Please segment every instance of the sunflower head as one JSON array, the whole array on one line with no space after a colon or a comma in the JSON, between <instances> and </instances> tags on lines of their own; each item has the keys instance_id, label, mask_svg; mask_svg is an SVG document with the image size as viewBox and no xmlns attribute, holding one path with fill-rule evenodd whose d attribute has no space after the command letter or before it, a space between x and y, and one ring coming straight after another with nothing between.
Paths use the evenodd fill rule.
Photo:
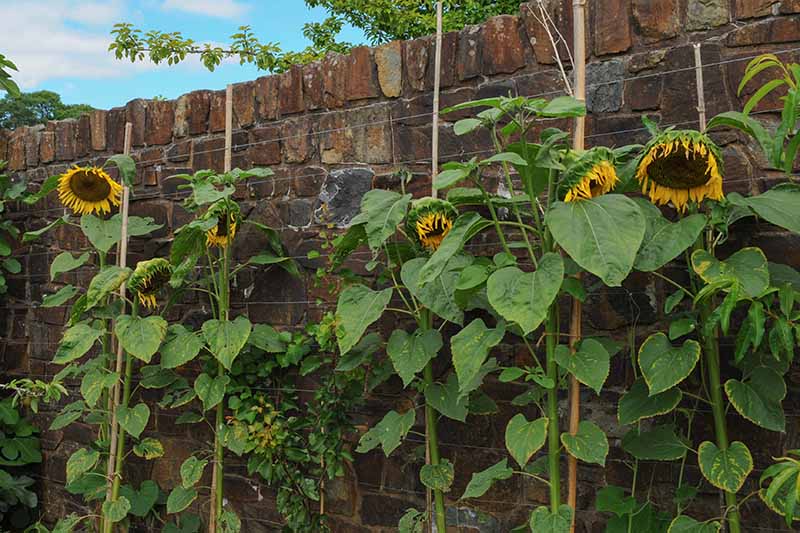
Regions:
<instances>
[{"instance_id":1,"label":"sunflower head","mask_svg":"<svg viewBox=\"0 0 800 533\"><path fill-rule=\"evenodd\" d=\"M701 203L704 199L719 200L723 199L722 180L722 160L719 148L704 134L691 130L669 130L659 134L647 144L637 166L636 177L642 187L642 191L655 203L659 205L670 203L679 211L684 212L689 202Z\"/></svg>"},{"instance_id":2,"label":"sunflower head","mask_svg":"<svg viewBox=\"0 0 800 533\"><path fill-rule=\"evenodd\" d=\"M101 167L83 167L75 166L60 176L58 184L58 193L60 202L66 207L72 209L75 214L82 215L96 213L109 213L112 206L120 206L122 186L113 180Z\"/></svg>"},{"instance_id":3,"label":"sunflower head","mask_svg":"<svg viewBox=\"0 0 800 533\"><path fill-rule=\"evenodd\" d=\"M450 230L458 213L452 204L444 200L427 197L413 202L406 221L406 230L409 236L422 248L430 252L437 250L442 241Z\"/></svg>"},{"instance_id":4,"label":"sunflower head","mask_svg":"<svg viewBox=\"0 0 800 533\"><path fill-rule=\"evenodd\" d=\"M140 261L137 265L128 282L128 286L135 295L143 306L150 308L156 308L156 297L158 293L170 280L172 273L170 262L163 258L155 258L150 260Z\"/></svg>"},{"instance_id":5,"label":"sunflower head","mask_svg":"<svg viewBox=\"0 0 800 533\"><path fill-rule=\"evenodd\" d=\"M560 187L565 202L569 202L594 198L610 192L619 181L614 164L614 155L612 151L603 147L595 147L583 153L566 171Z\"/></svg>"},{"instance_id":6,"label":"sunflower head","mask_svg":"<svg viewBox=\"0 0 800 533\"><path fill-rule=\"evenodd\" d=\"M207 242L207 246L211 247L215 246L226 247L232 242L235 235L240 213L237 204L218 203L211 207L205 216L210 217L217 217L217 224L206 232Z\"/></svg>"}]
</instances>

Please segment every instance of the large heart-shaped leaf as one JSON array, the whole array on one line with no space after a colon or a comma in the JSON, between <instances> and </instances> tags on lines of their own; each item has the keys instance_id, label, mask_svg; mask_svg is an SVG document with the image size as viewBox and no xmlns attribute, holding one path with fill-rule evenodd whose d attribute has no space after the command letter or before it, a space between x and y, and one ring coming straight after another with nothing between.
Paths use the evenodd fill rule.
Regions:
<instances>
[{"instance_id":1,"label":"large heart-shaped leaf","mask_svg":"<svg viewBox=\"0 0 800 533\"><path fill-rule=\"evenodd\" d=\"M363 285L351 285L342 291L339 296L336 315L339 321L341 333L338 337L338 345L342 354L347 353L361 338L368 327L380 317L391 299L393 290L389 288L379 291L374 291Z\"/></svg>"},{"instance_id":2,"label":"large heart-shaped leaf","mask_svg":"<svg viewBox=\"0 0 800 533\"><path fill-rule=\"evenodd\" d=\"M66 330L63 336L52 362L61 365L65 365L81 357L89 351L99 337L103 334L102 330L95 329L86 324L78 324Z\"/></svg>"},{"instance_id":3,"label":"large heart-shaped leaf","mask_svg":"<svg viewBox=\"0 0 800 533\"><path fill-rule=\"evenodd\" d=\"M131 508L131 505L128 499L124 496L120 496L115 500L107 500L103 502L102 509L103 516L112 523L116 523L122 521L127 515Z\"/></svg>"},{"instance_id":4,"label":"large heart-shaped leaf","mask_svg":"<svg viewBox=\"0 0 800 533\"><path fill-rule=\"evenodd\" d=\"M519 325L525 335L535 330L545 319L550 306L558 294L564 275L564 265L560 254L548 253L542 257L535 272L525 272L514 266L503 268L493 273L487 281L487 296L492 307L504 318Z\"/></svg>"},{"instance_id":5,"label":"large heart-shaped leaf","mask_svg":"<svg viewBox=\"0 0 800 533\"><path fill-rule=\"evenodd\" d=\"M89 252L85 252L76 258L69 252L62 252L52 261L50 268L50 276L51 282L59 274L73 270L85 264L89 258Z\"/></svg>"},{"instance_id":6,"label":"large heart-shaped leaf","mask_svg":"<svg viewBox=\"0 0 800 533\"><path fill-rule=\"evenodd\" d=\"M120 488L120 495L128 499L131 505L129 513L134 516L140 517L144 517L150 512L157 501L160 494L160 491L157 484L151 480L146 480L141 483L139 491L135 491L131 486L125 485Z\"/></svg>"},{"instance_id":7,"label":"large heart-shaped leaf","mask_svg":"<svg viewBox=\"0 0 800 533\"><path fill-rule=\"evenodd\" d=\"M373 189L364 195L361 202L361 212L351 223L356 224L366 221L365 228L369 245L372 250L379 250L385 241L394 234L405 216L412 194L402 195L396 192L383 189Z\"/></svg>"},{"instance_id":8,"label":"large heart-shaped leaf","mask_svg":"<svg viewBox=\"0 0 800 533\"><path fill-rule=\"evenodd\" d=\"M145 403L140 403L132 408L125 406L118 407L119 422L120 426L137 440L145 428L148 422L150 415L150 409Z\"/></svg>"},{"instance_id":9,"label":"large heart-shaped leaf","mask_svg":"<svg viewBox=\"0 0 800 533\"><path fill-rule=\"evenodd\" d=\"M203 347L203 343L197 334L189 330L184 326L180 324L174 324L168 327L165 341L161 347L160 352L161 356L160 363L163 368L169 369L176 368L194 359Z\"/></svg>"},{"instance_id":10,"label":"large heart-shaped leaf","mask_svg":"<svg viewBox=\"0 0 800 533\"><path fill-rule=\"evenodd\" d=\"M569 433L562 433L560 438L562 443L569 454L578 459L584 462L597 464L603 466L609 451L609 444L606 435L601 428L591 421L580 421L577 433L573 435Z\"/></svg>"},{"instance_id":11,"label":"large heart-shaped leaf","mask_svg":"<svg viewBox=\"0 0 800 533\"><path fill-rule=\"evenodd\" d=\"M731 379L726 382L724 388L731 403L740 415L758 425L772 431L785 432L785 416L781 404L787 392L785 381L779 373L768 367L760 366L753 369L745 381Z\"/></svg>"},{"instance_id":12,"label":"large heart-shaped leaf","mask_svg":"<svg viewBox=\"0 0 800 533\"><path fill-rule=\"evenodd\" d=\"M455 297L455 289L461 274L461 271L472 263L472 258L461 255L456 255L449 260L442 270L439 276L429 283L421 285L419 279L421 270L426 264L426 260L422 258L413 259L404 263L401 272L401 279L410 292L427 308L443 319L461 325L463 321L463 312L457 303Z\"/></svg>"},{"instance_id":13,"label":"large heart-shaped leaf","mask_svg":"<svg viewBox=\"0 0 800 533\"><path fill-rule=\"evenodd\" d=\"M749 207L765 220L775 225L796 233L800 233L800 187L792 183L784 183L776 186L762 194L750 197L734 196L732 203Z\"/></svg>"},{"instance_id":14,"label":"large heart-shaped leaf","mask_svg":"<svg viewBox=\"0 0 800 533\"><path fill-rule=\"evenodd\" d=\"M403 382L404 386L408 386L413 380L417 373L421 371L429 361L436 357L443 344L442 337L439 331L434 329L416 330L412 335L403 330L395 330L392 334L387 345L386 351L395 369Z\"/></svg>"},{"instance_id":15,"label":"large heart-shaped leaf","mask_svg":"<svg viewBox=\"0 0 800 533\"><path fill-rule=\"evenodd\" d=\"M673 520L669 526L667 533L718 533L721 528L720 522L715 520L703 522L699 522L692 518L685 515L680 515Z\"/></svg>"},{"instance_id":16,"label":"large heart-shaped leaf","mask_svg":"<svg viewBox=\"0 0 800 533\"><path fill-rule=\"evenodd\" d=\"M762 250L754 247L748 247L739 250L722 262L704 250L696 250L691 257L691 262L694 270L707 284L726 281L738 283L748 297L755 298L760 296L769 288L770 278L768 262Z\"/></svg>"},{"instance_id":17,"label":"large heart-shaped leaf","mask_svg":"<svg viewBox=\"0 0 800 533\"><path fill-rule=\"evenodd\" d=\"M401 444L402 440L406 435L413 425L415 418L415 411L411 409L404 413L400 414L393 410L386 414L382 420L362 436L356 451L360 453L365 453L370 451L380 445L387 457Z\"/></svg>"},{"instance_id":18,"label":"large heart-shaped leaf","mask_svg":"<svg viewBox=\"0 0 800 533\"><path fill-rule=\"evenodd\" d=\"M706 220L705 215L695 214L682 218L676 223L669 222L657 207L647 200L640 198L635 199L645 218L646 222L645 235L635 261L635 269L647 272L655 271L674 259L695 242L705 226Z\"/></svg>"},{"instance_id":19,"label":"large heart-shaped leaf","mask_svg":"<svg viewBox=\"0 0 800 533\"><path fill-rule=\"evenodd\" d=\"M650 395L655 395L667 391L684 380L694 369L700 357L701 349L699 343L693 340L686 340L681 347L674 347L664 333L659 332L649 336L641 346L638 354L639 364L644 378L649 388Z\"/></svg>"},{"instance_id":20,"label":"large heart-shaped leaf","mask_svg":"<svg viewBox=\"0 0 800 533\"><path fill-rule=\"evenodd\" d=\"M742 486L753 467L753 461L749 450L744 443L738 441L732 442L727 450L721 450L713 442L705 441L698 447L698 462L702 474L711 484L720 489L735 494Z\"/></svg>"},{"instance_id":21,"label":"large heart-shaped leaf","mask_svg":"<svg viewBox=\"0 0 800 533\"><path fill-rule=\"evenodd\" d=\"M445 492L449 492L454 478L454 465L447 460L443 460L438 464L428 464L423 466L420 471L420 479L423 484L430 489Z\"/></svg>"},{"instance_id":22,"label":"large heart-shaped leaf","mask_svg":"<svg viewBox=\"0 0 800 533\"><path fill-rule=\"evenodd\" d=\"M96 465L100 456L99 451L82 448L72 454L67 461L66 466L66 479L68 484L72 483L77 480Z\"/></svg>"},{"instance_id":23,"label":"large heart-shaped leaf","mask_svg":"<svg viewBox=\"0 0 800 533\"><path fill-rule=\"evenodd\" d=\"M164 448L162 443L158 440L154 438L144 438L133 447L134 454L147 460L155 459L164 455Z\"/></svg>"},{"instance_id":24,"label":"large heart-shaped leaf","mask_svg":"<svg viewBox=\"0 0 800 533\"><path fill-rule=\"evenodd\" d=\"M523 414L519 413L510 420L506 428L505 437L505 441L506 447L511 455L523 469L534 454L544 446L547 435L548 420L545 416L529 422Z\"/></svg>"},{"instance_id":25,"label":"large heart-shaped leaf","mask_svg":"<svg viewBox=\"0 0 800 533\"><path fill-rule=\"evenodd\" d=\"M116 373L105 372L99 369L93 369L86 373L81 383L81 394L89 407L94 407L105 389L111 388L117 381L120 376Z\"/></svg>"},{"instance_id":26,"label":"large heart-shaped leaf","mask_svg":"<svg viewBox=\"0 0 800 533\"><path fill-rule=\"evenodd\" d=\"M622 444L624 450L639 460L659 460L664 461L681 459L690 447L675 432L675 427L671 425L663 425L654 427L646 431L641 431L637 428L633 428L623 437Z\"/></svg>"},{"instance_id":27,"label":"large heart-shaped leaf","mask_svg":"<svg viewBox=\"0 0 800 533\"><path fill-rule=\"evenodd\" d=\"M489 489L495 481L505 480L511 478L513 474L513 469L507 466L507 459L504 459L494 465L480 472L473 473L470 481L460 499L478 498L484 495Z\"/></svg>"},{"instance_id":28,"label":"large heart-shaped leaf","mask_svg":"<svg viewBox=\"0 0 800 533\"><path fill-rule=\"evenodd\" d=\"M532 532L541 533L569 533L572 521L572 510L568 505L562 504L559 508L557 513L552 513L549 508L543 506L536 509L530 516L529 524Z\"/></svg>"},{"instance_id":29,"label":"large heart-shaped leaf","mask_svg":"<svg viewBox=\"0 0 800 533\"><path fill-rule=\"evenodd\" d=\"M198 494L196 488L191 488L187 489L180 485L178 485L172 490L167 499L166 506L167 512L171 514L178 513L186 509L197 498Z\"/></svg>"},{"instance_id":30,"label":"large heart-shaped leaf","mask_svg":"<svg viewBox=\"0 0 800 533\"><path fill-rule=\"evenodd\" d=\"M208 461L198 459L194 456L189 456L182 464L180 468L181 483L184 488L190 488L199 482L202 476Z\"/></svg>"},{"instance_id":31,"label":"large heart-shaped leaf","mask_svg":"<svg viewBox=\"0 0 800 533\"><path fill-rule=\"evenodd\" d=\"M434 383L426 387L425 392L425 396L427 403L439 412L449 418L463 422L465 421L468 411L468 398L459 394L458 381L455 375L452 374L448 376L446 384Z\"/></svg>"},{"instance_id":32,"label":"large heart-shaped leaf","mask_svg":"<svg viewBox=\"0 0 800 533\"><path fill-rule=\"evenodd\" d=\"M166 335L168 323L162 317L153 315L145 318L137 316L123 315L117 319L115 326L115 332L122 346L126 352L148 364L158 350Z\"/></svg>"},{"instance_id":33,"label":"large heart-shaped leaf","mask_svg":"<svg viewBox=\"0 0 800 533\"><path fill-rule=\"evenodd\" d=\"M589 387L599 394L610 372L610 356L603 344L593 339L586 339L580 343L579 348L573 355L565 345L558 345L556 352L556 360L559 365L570 373L580 382Z\"/></svg>"},{"instance_id":34,"label":"large heart-shaped leaf","mask_svg":"<svg viewBox=\"0 0 800 533\"><path fill-rule=\"evenodd\" d=\"M607 194L596 198L575 202L555 202L547 215L547 224L557 242L581 267L602 279L607 286L620 286L631 270L645 233L645 219L636 203L629 198L618 194Z\"/></svg>"},{"instance_id":35,"label":"large heart-shaped leaf","mask_svg":"<svg viewBox=\"0 0 800 533\"><path fill-rule=\"evenodd\" d=\"M249 320L243 316L238 316L233 321L209 320L202 325L202 333L210 350L215 357L229 371L235 359L247 342L252 326Z\"/></svg>"},{"instance_id":36,"label":"large heart-shaped leaf","mask_svg":"<svg viewBox=\"0 0 800 533\"><path fill-rule=\"evenodd\" d=\"M458 333L451 338L451 347L453 363L461 392L463 392L464 385L471 383L480 371L481 367L487 358L492 348L498 345L503 338L505 333L504 325L500 324L497 328L488 329L482 319L476 318Z\"/></svg>"},{"instance_id":37,"label":"large heart-shaped leaf","mask_svg":"<svg viewBox=\"0 0 800 533\"><path fill-rule=\"evenodd\" d=\"M665 414L671 412L680 402L682 398L682 393L677 387L650 397L647 386L643 379L638 379L620 399L618 407L618 419L621 425L633 424L643 419Z\"/></svg>"},{"instance_id":38,"label":"large heart-shaped leaf","mask_svg":"<svg viewBox=\"0 0 800 533\"><path fill-rule=\"evenodd\" d=\"M203 404L204 411L206 411L216 406L219 402L223 400L226 387L230 381L230 377L224 374L211 378L207 373L202 373L196 379L194 385L194 389Z\"/></svg>"}]
</instances>

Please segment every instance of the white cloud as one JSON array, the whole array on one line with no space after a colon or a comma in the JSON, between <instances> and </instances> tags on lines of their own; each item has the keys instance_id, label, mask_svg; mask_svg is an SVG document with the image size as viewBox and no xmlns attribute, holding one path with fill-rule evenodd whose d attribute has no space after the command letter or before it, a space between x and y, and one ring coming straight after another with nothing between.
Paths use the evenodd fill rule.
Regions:
<instances>
[{"instance_id":1,"label":"white cloud","mask_svg":"<svg viewBox=\"0 0 800 533\"><path fill-rule=\"evenodd\" d=\"M165 0L162 6L164 10L173 10L212 17L227 18L236 18L245 14L249 8L246 4L240 3L235 0Z\"/></svg>"},{"instance_id":2,"label":"white cloud","mask_svg":"<svg viewBox=\"0 0 800 533\"><path fill-rule=\"evenodd\" d=\"M109 32L112 24L126 19L125 5L119 0L100 2L90 2L75 0L31 0L24 2L0 2L0 18L5 28L25 28L18 32L6 31L0 32L0 50L17 65L19 72L13 73L13 77L23 90L36 90L43 82L68 77L79 77L84 79L107 80L129 77L139 73L162 68L174 68L164 64L156 65L149 61L132 63L128 60L119 60L107 49L112 40ZM202 69L197 57L187 60L181 68Z\"/></svg>"}]
</instances>

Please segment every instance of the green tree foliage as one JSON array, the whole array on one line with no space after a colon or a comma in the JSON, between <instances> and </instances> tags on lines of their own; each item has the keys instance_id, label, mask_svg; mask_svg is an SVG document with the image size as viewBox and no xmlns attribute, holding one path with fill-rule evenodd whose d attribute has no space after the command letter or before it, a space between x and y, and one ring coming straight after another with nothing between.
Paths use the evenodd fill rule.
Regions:
<instances>
[{"instance_id":1,"label":"green tree foliage","mask_svg":"<svg viewBox=\"0 0 800 533\"><path fill-rule=\"evenodd\" d=\"M394 40L413 38L434 33L436 28L436 2L432 0L421 2L410 0L305 0L308 7L324 7L330 16L320 23L306 23L302 34L313 43L301 51L283 51L278 43L270 42L261 43L253 34L249 26L241 26L238 33L231 35L230 42L226 47L214 46L185 37L181 32L167 32L156 30L144 32L129 23L117 23L112 31L114 40L108 48L120 59L128 59L132 62L148 59L156 63L167 62L170 66L179 63L191 55L199 55L204 66L212 72L225 58L238 58L241 64L252 64L261 70L272 72L282 72L296 64L304 64L321 59L330 52L346 53L353 45L336 39L345 22L363 31L371 43L378 44ZM518 0L445 0L443 7L443 31L459 30L468 24L479 23L494 15L517 12L519 5Z\"/></svg>"},{"instance_id":2,"label":"green tree foliage","mask_svg":"<svg viewBox=\"0 0 800 533\"><path fill-rule=\"evenodd\" d=\"M0 128L8 129L45 123L49 120L57 120L77 117L92 110L91 106L84 104L66 104L61 101L61 97L55 92L44 90L28 93L21 93L17 95L9 93L0 101Z\"/></svg>"}]
</instances>

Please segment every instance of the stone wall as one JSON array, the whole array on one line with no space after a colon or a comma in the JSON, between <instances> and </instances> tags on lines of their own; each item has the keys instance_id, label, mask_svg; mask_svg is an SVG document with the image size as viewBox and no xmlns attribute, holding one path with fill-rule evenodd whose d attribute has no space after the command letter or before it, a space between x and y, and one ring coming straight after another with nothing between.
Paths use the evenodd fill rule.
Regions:
<instances>
[{"instance_id":1,"label":"stone wall","mask_svg":"<svg viewBox=\"0 0 800 533\"><path fill-rule=\"evenodd\" d=\"M328 221L344 226L357 210L359 198L372 187L396 187L398 169L413 171L412 191L421 196L429 190L434 39L424 38L372 48L357 47L348 55L331 55L323 61L234 86L233 166L269 166L276 172L274 178L254 180L237 192L247 216L279 229L291 255L302 257L321 243L319 231ZM708 116L743 106L735 91L748 58L761 52L797 48L800 41L800 0L597 0L590 3L588 41L588 144L614 146L647 139L639 117L645 113L667 124L697 127L693 42L701 42ZM0 159L7 159L12 174L37 183L75 163L98 162L122 150L125 121L133 123L133 153L139 168L130 213L151 217L164 226L149 240L133 239L130 262L167 253L174 230L188 220L173 174L223 166L224 91L199 90L171 101L133 100L127 106L0 134ZM547 35L537 23L530 6L523 4L519 16L504 16L443 36L442 106L493 95L556 95L562 87ZM448 513L455 532L505 532L524 521L531 508L547 498L543 486L517 478L499 484L483 498L468 504L457 500L472 474L503 458L503 431L514 409L508 402L518 391L489 384L490 394L502 402L500 416L471 419L468 426L444 422L441 432L445 455L456 465L456 478ZM14 249L24 271L13 277L0 314L2 366L8 374L50 377L59 369L50 363L67 309L38 307L42 295L58 287L49 282L48 267L55 254L85 245L81 232L62 225L49 239ZM328 501L336 532L392 532L405 508L425 505L413 445L408 444L387 459L380 452L359 456L346 477L329 487ZM295 280L279 270L243 272L236 281L235 312L281 327L297 327L331 309L335 298L321 292L311 283L317 261L301 259L306 277ZM587 330L624 339L633 325L639 341L662 324L664 287L656 278L636 274L620 290L594 286L584 311ZM593 512L595 489L606 484L631 484L615 421L616 398L632 380L625 356L616 357L608 389L600 398L586 392L583 413L610 431L612 450L606 468L580 467L579 531L602 532L605 518ZM88 427L75 426L43 434L42 501L46 519L61 517L81 504L63 491L65 459L89 433ZM205 438L174 424L174 417L154 406L149 429L164 442L169 460L155 461L135 473L169 487L177 480L180 461ZM232 466L226 476L226 489L248 532L273 531L279 518L270 491L248 478L242 466ZM715 134L724 148L727 190L758 192L773 183L760 154L731 131ZM747 439L761 469L786 448L798 448L797 383L793 381L785 408L792 414L786 435L779 438L733 417L733 433ZM757 243L774 259L800 267L800 240L761 225L741 226L729 246ZM442 160L466 158L489 150L486 137L454 135L447 115L440 129ZM642 464L638 484L670 507L678 466ZM37 206L19 208L10 215L21 227L35 230L62 213L54 194ZM781 531L781 520L765 512L757 499L750 499L743 514L746 531ZM565 36L571 36L571 1L550 0L550 12ZM719 499L707 486L691 513L700 517L718 514ZM359 415L358 424L370 424L394 404L382 397L368 399L369 416ZM250 254L264 244L254 234L238 240L237 255ZM170 320L195 312L198 302L189 301L172 309ZM496 355L506 363L524 355L514 346L502 346ZM94 271L92 266L72 273L69 282L85 285ZM705 414L695 426L698 438L711 436L711 423ZM701 479L690 459L686 476L693 483ZM774 110L780 102L773 96L758 109ZM400 396L400 386L391 384L385 393ZM796 49L781 58L799 61ZM39 417L46 428L52 412ZM755 473L744 493L754 488Z\"/></svg>"}]
</instances>

